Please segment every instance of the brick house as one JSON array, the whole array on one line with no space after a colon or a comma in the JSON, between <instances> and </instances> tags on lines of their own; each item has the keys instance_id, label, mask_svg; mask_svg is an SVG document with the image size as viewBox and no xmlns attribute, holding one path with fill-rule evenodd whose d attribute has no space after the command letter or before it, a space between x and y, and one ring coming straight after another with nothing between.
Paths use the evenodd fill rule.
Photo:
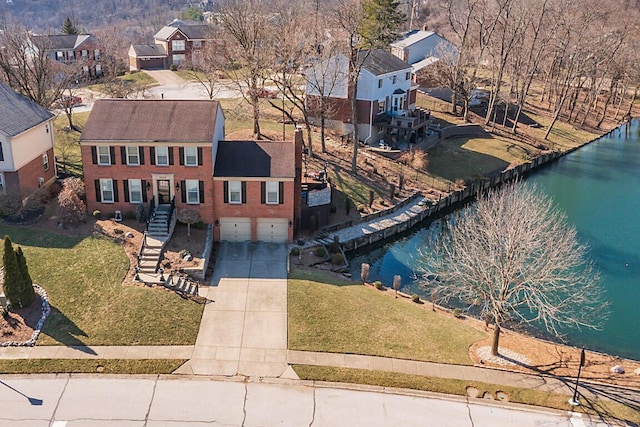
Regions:
<instances>
[{"instance_id":1,"label":"brick house","mask_svg":"<svg viewBox=\"0 0 640 427\"><path fill-rule=\"evenodd\" d=\"M359 51L359 57L363 64L357 82L358 134L361 141L372 146L382 140L392 144L405 140L414 139L418 136L424 135L429 118L427 113L415 108L417 85L412 82L412 67L386 50L376 49L369 51ZM330 60L329 68L325 62L314 65L307 70L307 103L315 112L320 102L321 89L327 102L330 115L327 121L327 126L333 128L346 135L353 132L351 99L353 91L349 86L348 77L349 60L340 54ZM328 80L324 84L316 79ZM321 72L317 71L316 67L323 68ZM318 121L319 117L314 117L314 121Z\"/></svg>"},{"instance_id":2,"label":"brick house","mask_svg":"<svg viewBox=\"0 0 640 427\"><path fill-rule=\"evenodd\" d=\"M211 36L212 26L204 24L193 24L175 20L170 24L164 27L154 35L154 44L138 45L132 45L129 50L130 70L138 70L156 68L168 68L172 66L196 66L203 60L203 50L206 44L211 42Z\"/></svg>"},{"instance_id":3,"label":"brick house","mask_svg":"<svg viewBox=\"0 0 640 427\"><path fill-rule=\"evenodd\" d=\"M92 34L80 34L76 35L49 35L35 36L38 41L38 45L44 48L50 58L59 62L66 64L79 66L83 75L87 78L97 78L103 76L102 59L102 53L97 39Z\"/></svg>"},{"instance_id":4,"label":"brick house","mask_svg":"<svg viewBox=\"0 0 640 427\"><path fill-rule=\"evenodd\" d=\"M17 193L25 196L43 186L50 184L55 178L54 150L53 114L44 108L0 82L0 148L0 194Z\"/></svg>"},{"instance_id":5,"label":"brick house","mask_svg":"<svg viewBox=\"0 0 640 427\"><path fill-rule=\"evenodd\" d=\"M239 141L224 141L224 116L218 102L207 100L126 100L104 99L96 101L80 139L81 150L87 193L87 207L90 212L97 209L104 213L113 214L117 211L134 214L141 205L164 209L174 203L179 217L181 209L196 209L204 223L214 224L214 240L291 241L300 224L301 204L302 130L296 130L295 142Z\"/></svg>"},{"instance_id":6,"label":"brick house","mask_svg":"<svg viewBox=\"0 0 640 427\"><path fill-rule=\"evenodd\" d=\"M294 142L246 141L222 141L218 146L213 178L214 188L215 240L240 241L244 240L281 242L292 241L301 223L302 132L299 128L295 133Z\"/></svg>"},{"instance_id":7,"label":"brick house","mask_svg":"<svg viewBox=\"0 0 640 427\"><path fill-rule=\"evenodd\" d=\"M117 209L123 213L135 213L140 204L147 205L153 203L156 208L174 202L179 215L181 209L196 209L204 223L213 223L213 167L217 145L224 136L224 116L218 102L206 100L136 100L104 99L96 101L80 139L85 182L87 189L87 207L90 212L97 209L104 213L113 214Z\"/></svg>"}]
</instances>

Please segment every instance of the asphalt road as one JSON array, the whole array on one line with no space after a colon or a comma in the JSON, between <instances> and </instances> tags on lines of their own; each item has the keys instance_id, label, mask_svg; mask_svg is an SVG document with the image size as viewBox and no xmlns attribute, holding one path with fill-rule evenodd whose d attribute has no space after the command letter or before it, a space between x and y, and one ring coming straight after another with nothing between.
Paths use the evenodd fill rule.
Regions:
<instances>
[{"instance_id":1,"label":"asphalt road","mask_svg":"<svg viewBox=\"0 0 640 427\"><path fill-rule=\"evenodd\" d=\"M41 426L64 427L91 426L188 426L193 427L209 425L241 426L397 426L480 427L484 426L553 427L578 427L603 426L607 424L593 424L587 420L559 412L546 412L478 400L470 404L463 399L453 400L422 393L410 395L397 394L378 388L347 389L328 387L314 387L302 382L247 382L240 380L216 380L209 378L189 378L172 376L156 377L95 376L89 375L70 376L66 375L8 376L0 380L0 426Z\"/></svg>"}]
</instances>

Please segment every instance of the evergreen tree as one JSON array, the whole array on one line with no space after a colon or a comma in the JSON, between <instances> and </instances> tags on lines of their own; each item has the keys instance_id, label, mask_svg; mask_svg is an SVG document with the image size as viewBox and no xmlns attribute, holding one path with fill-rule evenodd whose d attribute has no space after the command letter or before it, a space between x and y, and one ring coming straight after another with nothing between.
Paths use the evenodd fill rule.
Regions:
<instances>
[{"instance_id":1,"label":"evergreen tree","mask_svg":"<svg viewBox=\"0 0 640 427\"><path fill-rule=\"evenodd\" d=\"M16 257L21 276L20 299L20 306L27 306L31 304L35 299L35 291L33 287L33 282L28 270L26 259L20 246L18 246L16 253Z\"/></svg>"},{"instance_id":2,"label":"evergreen tree","mask_svg":"<svg viewBox=\"0 0 640 427\"><path fill-rule=\"evenodd\" d=\"M398 10L399 2L395 0L364 0L362 4L363 14L363 21L359 32L362 39L363 48L377 48L386 49L390 43L396 40L398 36L400 26L405 22L406 16Z\"/></svg>"},{"instance_id":3,"label":"evergreen tree","mask_svg":"<svg viewBox=\"0 0 640 427\"><path fill-rule=\"evenodd\" d=\"M63 34L70 35L75 35L79 34L79 32L77 28L69 17L67 16L65 20L61 30Z\"/></svg>"},{"instance_id":4,"label":"evergreen tree","mask_svg":"<svg viewBox=\"0 0 640 427\"><path fill-rule=\"evenodd\" d=\"M19 290L22 279L19 268L15 251L14 250L9 236L5 236L4 243L3 263L4 269L4 282L3 286L5 295L12 305L19 305L18 302L20 299L19 294Z\"/></svg>"}]
</instances>

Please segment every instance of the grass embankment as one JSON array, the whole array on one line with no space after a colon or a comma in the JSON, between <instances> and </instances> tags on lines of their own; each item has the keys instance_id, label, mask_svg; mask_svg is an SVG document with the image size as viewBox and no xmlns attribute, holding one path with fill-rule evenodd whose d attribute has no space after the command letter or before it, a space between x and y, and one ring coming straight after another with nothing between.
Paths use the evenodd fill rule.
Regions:
<instances>
[{"instance_id":1,"label":"grass embankment","mask_svg":"<svg viewBox=\"0 0 640 427\"><path fill-rule=\"evenodd\" d=\"M570 407L567 395L536 390L491 384L480 382L441 378L428 377L390 372L372 371L356 369L296 365L292 368L302 380L312 380L370 385L419 390L463 396L467 396L467 387L474 387L478 392L478 397L483 397L484 393L488 393L495 397L499 391L507 396L510 402L532 405L562 410L571 410L601 417L606 420L614 419L640 423L640 414L635 410L622 404L609 401L581 398L582 405L578 407Z\"/></svg>"},{"instance_id":2,"label":"grass embankment","mask_svg":"<svg viewBox=\"0 0 640 427\"><path fill-rule=\"evenodd\" d=\"M83 174L83 168L80 147L78 143L81 133L68 128L69 124L66 115L61 114L54 119L55 142L54 151L60 170L79 176ZM73 123L79 129L84 129L90 112L73 112L72 117Z\"/></svg>"},{"instance_id":3,"label":"grass embankment","mask_svg":"<svg viewBox=\"0 0 640 427\"><path fill-rule=\"evenodd\" d=\"M30 374L53 373L94 373L99 372L105 374L170 374L187 361L180 359L138 359L136 360L102 359L30 359L28 360L0 360L0 371L4 374Z\"/></svg>"},{"instance_id":4,"label":"grass embankment","mask_svg":"<svg viewBox=\"0 0 640 427\"><path fill-rule=\"evenodd\" d=\"M52 311L38 340L38 345L190 345L195 343L203 306L181 298L176 294L162 290L135 286L122 286L121 283L129 267L127 258L120 244L104 237L92 236L81 238L65 237L52 232L39 231L26 227L1 225L0 236L10 235L15 244L22 246L26 256L33 281L43 287L49 295Z\"/></svg>"},{"instance_id":5,"label":"grass embankment","mask_svg":"<svg viewBox=\"0 0 640 427\"><path fill-rule=\"evenodd\" d=\"M291 274L288 287L289 349L341 353L349 353L467 365L472 364L468 354L469 346L474 342L485 337L484 333L466 326L458 320L438 315L421 306L404 303L354 283L335 280L323 274L297 271Z\"/></svg>"}]
</instances>

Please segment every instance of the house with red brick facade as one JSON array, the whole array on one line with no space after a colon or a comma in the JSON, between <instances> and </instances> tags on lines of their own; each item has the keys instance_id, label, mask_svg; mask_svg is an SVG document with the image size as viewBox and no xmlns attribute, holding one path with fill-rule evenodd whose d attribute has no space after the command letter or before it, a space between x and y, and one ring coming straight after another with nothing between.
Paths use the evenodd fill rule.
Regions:
<instances>
[{"instance_id":1,"label":"house with red brick facade","mask_svg":"<svg viewBox=\"0 0 640 427\"><path fill-rule=\"evenodd\" d=\"M252 141L222 141L218 146L213 179L214 186L215 240L230 241L258 241L281 242L292 241L300 225L301 203L302 131L298 129L295 134L294 142Z\"/></svg>"},{"instance_id":2,"label":"house with red brick facade","mask_svg":"<svg viewBox=\"0 0 640 427\"><path fill-rule=\"evenodd\" d=\"M429 118L427 112L415 108L417 86L412 79L412 67L386 50L375 49L370 51L359 51L358 61L362 65L357 81L357 107L358 113L357 122L359 139L366 144L373 145L383 141L390 145L403 141L414 140L425 133ZM354 129L351 104L353 89L349 84L349 60L341 53L334 57L311 66L307 71L307 105L314 111L318 112L322 96L324 97L329 115L326 121L328 127L335 129L344 135L351 134ZM316 116L312 119L317 122L320 118Z\"/></svg>"},{"instance_id":3,"label":"house with red brick facade","mask_svg":"<svg viewBox=\"0 0 640 427\"><path fill-rule=\"evenodd\" d=\"M43 186L50 184L55 180L53 114L3 83L0 82L0 134L0 193L5 194L13 193L25 196Z\"/></svg>"},{"instance_id":4,"label":"house with red brick facade","mask_svg":"<svg viewBox=\"0 0 640 427\"><path fill-rule=\"evenodd\" d=\"M300 221L302 146L302 131L296 131L295 142L224 141L224 115L218 102L211 100L139 100L105 99L96 101L80 139L89 211L98 210L109 215L134 213L143 205L150 212L177 212L178 217L183 209L197 210L203 223L214 224L214 240L291 241Z\"/></svg>"},{"instance_id":5,"label":"house with red brick facade","mask_svg":"<svg viewBox=\"0 0 640 427\"><path fill-rule=\"evenodd\" d=\"M100 77L105 73L102 66L103 58L102 60L103 53L97 38L91 34L87 34L65 35L51 35L33 36L38 40L38 45L46 50L48 56L52 59L64 64L77 66L84 78L91 79Z\"/></svg>"},{"instance_id":6,"label":"house with red brick facade","mask_svg":"<svg viewBox=\"0 0 640 427\"><path fill-rule=\"evenodd\" d=\"M123 215L136 212L140 204L150 205L155 209L173 204L179 213L181 209L196 209L204 223L213 223L213 167L217 145L224 136L224 115L218 102L207 100L138 100L104 99L96 101L82 134L80 142L87 196L88 211L99 210L103 213L112 214L119 210Z\"/></svg>"},{"instance_id":7,"label":"house with red brick facade","mask_svg":"<svg viewBox=\"0 0 640 427\"><path fill-rule=\"evenodd\" d=\"M164 27L154 35L154 44L138 45L132 45L129 50L130 70L156 69L167 68L174 66L178 67L185 65L191 67L200 64L203 60L203 50L206 44L211 42L211 36L212 26L204 24L191 24L176 20Z\"/></svg>"}]
</instances>

